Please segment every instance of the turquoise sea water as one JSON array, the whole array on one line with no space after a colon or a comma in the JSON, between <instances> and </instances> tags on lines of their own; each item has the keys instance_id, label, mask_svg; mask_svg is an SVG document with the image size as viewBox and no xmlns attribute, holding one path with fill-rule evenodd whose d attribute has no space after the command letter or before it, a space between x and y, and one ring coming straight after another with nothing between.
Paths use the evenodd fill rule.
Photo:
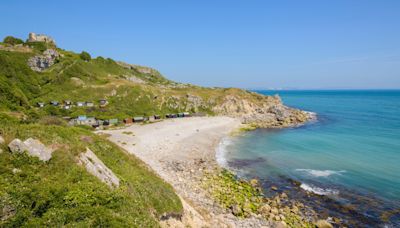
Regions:
<instances>
[{"instance_id":1,"label":"turquoise sea water","mask_svg":"<svg viewBox=\"0 0 400 228\"><path fill-rule=\"evenodd\" d=\"M279 94L286 105L317 113L318 120L301 127L281 130L257 130L232 139L231 143L225 147L227 163L235 167L244 175L265 179L271 184L277 184L288 185L282 179L289 179L301 182L301 188L334 200L343 205L356 205L357 215L354 220L364 220L365 225L380 224L386 223L396 227L400 226L398 206L400 205L400 91L368 90L359 90L355 91L256 91L266 95ZM394 215L389 217L389 221L382 221L381 215L385 212L390 212Z\"/></svg>"}]
</instances>

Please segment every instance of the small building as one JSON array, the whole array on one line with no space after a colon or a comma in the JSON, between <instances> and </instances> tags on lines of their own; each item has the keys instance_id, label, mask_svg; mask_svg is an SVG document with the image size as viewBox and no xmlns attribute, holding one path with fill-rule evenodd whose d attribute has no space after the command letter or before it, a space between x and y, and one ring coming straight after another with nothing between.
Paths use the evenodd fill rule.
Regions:
<instances>
[{"instance_id":1,"label":"small building","mask_svg":"<svg viewBox=\"0 0 400 228\"><path fill-rule=\"evenodd\" d=\"M65 105L62 107L66 110L68 110L72 107L69 105Z\"/></svg>"},{"instance_id":2,"label":"small building","mask_svg":"<svg viewBox=\"0 0 400 228\"><path fill-rule=\"evenodd\" d=\"M143 122L144 121L144 117L134 117L133 120L133 122Z\"/></svg>"},{"instance_id":3,"label":"small building","mask_svg":"<svg viewBox=\"0 0 400 228\"><path fill-rule=\"evenodd\" d=\"M104 120L102 124L104 126L109 126L110 125L110 121L108 120Z\"/></svg>"},{"instance_id":4,"label":"small building","mask_svg":"<svg viewBox=\"0 0 400 228\"><path fill-rule=\"evenodd\" d=\"M104 120L97 120L97 123L99 126L104 125Z\"/></svg>"},{"instance_id":5,"label":"small building","mask_svg":"<svg viewBox=\"0 0 400 228\"><path fill-rule=\"evenodd\" d=\"M184 117L184 114L183 113L179 113L178 112L177 117Z\"/></svg>"},{"instance_id":6,"label":"small building","mask_svg":"<svg viewBox=\"0 0 400 228\"><path fill-rule=\"evenodd\" d=\"M190 117L190 113L188 112L184 112L183 115L185 117Z\"/></svg>"},{"instance_id":7,"label":"small building","mask_svg":"<svg viewBox=\"0 0 400 228\"><path fill-rule=\"evenodd\" d=\"M84 107L85 106L85 102L79 102L81 101L77 102L76 103L77 107Z\"/></svg>"},{"instance_id":8,"label":"small building","mask_svg":"<svg viewBox=\"0 0 400 228\"><path fill-rule=\"evenodd\" d=\"M170 114L170 118L177 118L177 114Z\"/></svg>"},{"instance_id":9,"label":"small building","mask_svg":"<svg viewBox=\"0 0 400 228\"><path fill-rule=\"evenodd\" d=\"M102 100L99 100L100 107L105 107L108 103L109 102L105 99L100 99Z\"/></svg>"},{"instance_id":10,"label":"small building","mask_svg":"<svg viewBox=\"0 0 400 228\"><path fill-rule=\"evenodd\" d=\"M83 124L92 126L97 124L97 122L95 118L93 117L88 117L84 122Z\"/></svg>"},{"instance_id":11,"label":"small building","mask_svg":"<svg viewBox=\"0 0 400 228\"><path fill-rule=\"evenodd\" d=\"M112 125L118 124L118 119L109 119L109 124Z\"/></svg>"},{"instance_id":12,"label":"small building","mask_svg":"<svg viewBox=\"0 0 400 228\"><path fill-rule=\"evenodd\" d=\"M161 119L161 116L159 115L154 115L154 119L156 120Z\"/></svg>"},{"instance_id":13,"label":"small building","mask_svg":"<svg viewBox=\"0 0 400 228\"><path fill-rule=\"evenodd\" d=\"M92 102L86 102L86 106L89 107L94 107L94 103Z\"/></svg>"},{"instance_id":14,"label":"small building","mask_svg":"<svg viewBox=\"0 0 400 228\"><path fill-rule=\"evenodd\" d=\"M58 106L59 104L59 102L57 101L52 101L49 103L53 106Z\"/></svg>"},{"instance_id":15,"label":"small building","mask_svg":"<svg viewBox=\"0 0 400 228\"><path fill-rule=\"evenodd\" d=\"M43 102L37 102L37 106L40 108L43 108L45 105L45 103Z\"/></svg>"},{"instance_id":16,"label":"small building","mask_svg":"<svg viewBox=\"0 0 400 228\"><path fill-rule=\"evenodd\" d=\"M67 106L71 106L72 104L73 103L69 100L64 100L64 105Z\"/></svg>"},{"instance_id":17,"label":"small building","mask_svg":"<svg viewBox=\"0 0 400 228\"><path fill-rule=\"evenodd\" d=\"M122 121L126 124L132 124L133 123L133 119L131 118L126 118Z\"/></svg>"},{"instance_id":18,"label":"small building","mask_svg":"<svg viewBox=\"0 0 400 228\"><path fill-rule=\"evenodd\" d=\"M80 121L84 121L88 118L87 117L86 115L82 115L78 116L77 120Z\"/></svg>"}]
</instances>

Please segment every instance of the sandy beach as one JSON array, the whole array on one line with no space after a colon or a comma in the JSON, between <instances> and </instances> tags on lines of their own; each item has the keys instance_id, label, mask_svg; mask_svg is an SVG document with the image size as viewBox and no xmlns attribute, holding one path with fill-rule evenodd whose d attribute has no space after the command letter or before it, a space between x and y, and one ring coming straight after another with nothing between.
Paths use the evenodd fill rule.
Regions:
<instances>
[{"instance_id":1,"label":"sandy beach","mask_svg":"<svg viewBox=\"0 0 400 228\"><path fill-rule=\"evenodd\" d=\"M206 193L200 186L201 180L204 172L214 170L217 166L215 154L216 148L221 140L233 131L241 126L241 122L237 119L226 117L192 117L188 118L171 119L149 124L134 124L123 129L99 131L99 133L104 133L109 135L109 139L130 153L135 155L146 163L166 181L174 187L177 193L181 198L184 205L185 211L182 222L167 220L165 225L173 226L212 227L261 227L271 225L266 221L259 218L253 217L245 219L238 219L229 212L219 207Z\"/></svg>"}]
</instances>

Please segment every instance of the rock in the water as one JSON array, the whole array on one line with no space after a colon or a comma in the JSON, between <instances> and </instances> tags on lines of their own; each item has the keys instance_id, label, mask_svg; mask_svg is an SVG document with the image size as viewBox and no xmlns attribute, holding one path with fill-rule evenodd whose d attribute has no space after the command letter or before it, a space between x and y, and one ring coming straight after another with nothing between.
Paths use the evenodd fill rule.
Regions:
<instances>
[{"instance_id":1,"label":"rock in the water","mask_svg":"<svg viewBox=\"0 0 400 228\"><path fill-rule=\"evenodd\" d=\"M0 137L0 144L4 144L5 142L4 138L1 136Z\"/></svg>"},{"instance_id":2,"label":"rock in the water","mask_svg":"<svg viewBox=\"0 0 400 228\"><path fill-rule=\"evenodd\" d=\"M47 161L51 159L51 155L53 151L49 148L48 148L38 140L37 140L30 138L23 142L19 139L14 139L8 146L11 152L16 153L22 153L26 151L30 156L37 157L42 161Z\"/></svg>"},{"instance_id":3,"label":"rock in the water","mask_svg":"<svg viewBox=\"0 0 400 228\"><path fill-rule=\"evenodd\" d=\"M8 145L9 148L12 153L24 153L22 152L27 151L27 148L25 144L19 139L15 139L11 141Z\"/></svg>"},{"instance_id":4,"label":"rock in the water","mask_svg":"<svg viewBox=\"0 0 400 228\"><path fill-rule=\"evenodd\" d=\"M333 227L330 223L325 220L319 220L314 224L319 228L333 228Z\"/></svg>"},{"instance_id":5,"label":"rock in the water","mask_svg":"<svg viewBox=\"0 0 400 228\"><path fill-rule=\"evenodd\" d=\"M96 156L88 147L86 153L81 153L79 156L79 162L83 165L84 165L87 171L111 187L115 186L118 187L119 185L119 178Z\"/></svg>"},{"instance_id":6,"label":"rock in the water","mask_svg":"<svg viewBox=\"0 0 400 228\"><path fill-rule=\"evenodd\" d=\"M24 143L27 149L28 154L31 156L37 157L42 161L47 161L51 159L52 155L52 149L48 148L38 140L37 140L30 138L26 140L25 139Z\"/></svg>"}]
</instances>

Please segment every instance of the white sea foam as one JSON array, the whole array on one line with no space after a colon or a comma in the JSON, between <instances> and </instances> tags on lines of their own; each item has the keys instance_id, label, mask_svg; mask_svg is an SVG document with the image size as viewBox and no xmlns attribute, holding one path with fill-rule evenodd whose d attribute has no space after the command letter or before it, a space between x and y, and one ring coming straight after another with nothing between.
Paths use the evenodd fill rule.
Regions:
<instances>
[{"instance_id":1,"label":"white sea foam","mask_svg":"<svg viewBox=\"0 0 400 228\"><path fill-rule=\"evenodd\" d=\"M339 193L339 191L338 190L330 189L326 189L314 186L309 185L304 183L303 183L299 186L306 191L311 192L318 195L338 195Z\"/></svg>"},{"instance_id":2,"label":"white sea foam","mask_svg":"<svg viewBox=\"0 0 400 228\"><path fill-rule=\"evenodd\" d=\"M322 170L304 169L296 169L296 171L304 172L312 176L317 177L328 177L332 175L340 175L345 172L347 171L343 170L338 171L330 170Z\"/></svg>"},{"instance_id":3,"label":"white sea foam","mask_svg":"<svg viewBox=\"0 0 400 228\"><path fill-rule=\"evenodd\" d=\"M228 163L226 157L227 150L227 146L231 144L232 143L230 139L227 137L222 139L216 149L216 160L218 164L222 167L226 168L228 167Z\"/></svg>"}]
</instances>

